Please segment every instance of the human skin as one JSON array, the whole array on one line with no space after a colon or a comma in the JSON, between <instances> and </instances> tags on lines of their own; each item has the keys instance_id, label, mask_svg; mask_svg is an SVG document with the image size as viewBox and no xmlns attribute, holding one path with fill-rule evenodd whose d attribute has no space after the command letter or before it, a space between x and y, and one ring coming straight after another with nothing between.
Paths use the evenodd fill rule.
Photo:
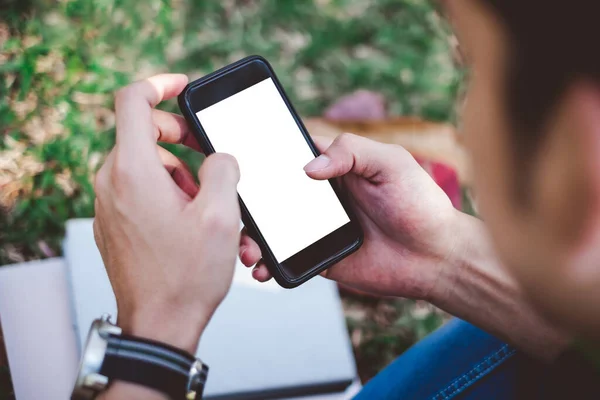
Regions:
<instances>
[{"instance_id":1,"label":"human skin","mask_svg":"<svg viewBox=\"0 0 600 400\"><path fill-rule=\"evenodd\" d=\"M542 121L539 142L522 168L516 160L516 137L533 133L516 130L515 120L508 107L509 71L512 45L508 29L484 0L446 1L449 15L461 44L466 51L471 73L466 103L462 113L465 142L471 154L479 208L499 257L536 308L554 323L586 340L600 339L600 319L594 317L600 306L600 292L596 289L600 283L600 168L600 91L597 84L584 76L573 76L554 106L548 110ZM516 195L518 182L525 175L526 199ZM576 11L565 15L565 26L576 24Z\"/></svg>"},{"instance_id":2,"label":"human skin","mask_svg":"<svg viewBox=\"0 0 600 400\"><path fill-rule=\"evenodd\" d=\"M478 204L486 224L453 209L447 198L403 148L375 143L352 135L344 135L335 142L314 138L324 155L305 168L312 179L340 178L353 197L366 240L360 250L326 272L327 277L372 293L427 300L507 341L538 358L551 361L572 342L572 332L596 338L600 323L593 316L600 302L595 289L600 281L597 265L600 260L600 134L600 95L594 86L585 80L573 82L543 128L547 131L538 153L532 155L530 182L531 201L526 207L514 197L515 176L519 173L511 157L514 144L507 133L514 129L505 106L506 65L510 46L505 27L480 0L446 1L451 19L470 62L472 76L463 115L465 141L472 155ZM182 298L174 288L192 283L183 281L182 274L172 274L169 294L160 293L161 288L142 278L147 287L137 290L120 290L119 324L132 332L192 350L226 287L204 298ZM146 102L147 109L118 113L131 100L117 102L117 115L125 115L132 122L117 124L118 137L136 137L152 131L154 144L159 135L162 140L195 146L181 117L163 114L158 118L151 109L155 102ZM188 170L179 161L150 145L146 150L155 149L154 166L145 176L161 176L174 182L170 190L185 192L184 200L192 203L200 196ZM139 252L128 255L118 246L104 246L103 254L113 286L138 288L136 279L124 280L123 275L138 264ZM261 282L270 278L257 245L246 235L241 236L239 251L243 263L254 267L252 275ZM162 397L143 388L118 382L103 395L108 399ZM190 272L189 259L211 254L192 247L181 249L169 258L169 270ZM212 270L231 271L233 258L226 257L204 266L198 275L209 274L203 279L224 278ZM132 213L129 217L141 231L145 225L154 226L153 213ZM97 236L136 243L127 229L116 229ZM102 214L100 219L118 225L128 209L120 207L121 213ZM236 253L237 234L226 235L222 245ZM157 309L139 307L151 294L156 294ZM143 236L156 250L166 245L157 237ZM162 91L172 96L183 87L179 82ZM162 324L163 315L172 314L172 324ZM237 204L230 203L232 212L238 213ZM124 186L137 186L137 178ZM119 193L116 185L106 192ZM165 262L153 266L160 272ZM135 161L141 156L131 153Z\"/></svg>"}]
</instances>

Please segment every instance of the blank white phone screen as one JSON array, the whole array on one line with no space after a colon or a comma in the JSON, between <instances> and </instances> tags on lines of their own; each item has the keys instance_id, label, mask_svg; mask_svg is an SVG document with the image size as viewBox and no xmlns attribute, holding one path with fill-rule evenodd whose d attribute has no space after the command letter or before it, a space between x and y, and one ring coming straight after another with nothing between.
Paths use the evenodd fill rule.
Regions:
<instances>
[{"instance_id":1,"label":"blank white phone screen","mask_svg":"<svg viewBox=\"0 0 600 400\"><path fill-rule=\"evenodd\" d=\"M238 192L278 262L282 262L351 221L328 182L312 180L302 169L314 156L271 78L262 81L203 110L196 114L216 152L229 153L237 159L241 175Z\"/></svg>"}]
</instances>

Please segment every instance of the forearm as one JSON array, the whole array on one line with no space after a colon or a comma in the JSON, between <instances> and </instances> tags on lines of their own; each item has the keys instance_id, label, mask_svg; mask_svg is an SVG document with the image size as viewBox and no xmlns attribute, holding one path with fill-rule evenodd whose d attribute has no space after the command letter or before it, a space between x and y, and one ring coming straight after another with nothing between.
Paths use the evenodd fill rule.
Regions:
<instances>
[{"instance_id":1,"label":"forearm","mask_svg":"<svg viewBox=\"0 0 600 400\"><path fill-rule=\"evenodd\" d=\"M569 335L547 321L533 308L520 289L517 283L497 259L486 230L482 222L472 217L463 214L458 218L460 243L452 253L452 260L442 271L429 300L440 308L475 325L537 358L548 360L552 360L569 345L571 339Z\"/></svg>"}]
</instances>

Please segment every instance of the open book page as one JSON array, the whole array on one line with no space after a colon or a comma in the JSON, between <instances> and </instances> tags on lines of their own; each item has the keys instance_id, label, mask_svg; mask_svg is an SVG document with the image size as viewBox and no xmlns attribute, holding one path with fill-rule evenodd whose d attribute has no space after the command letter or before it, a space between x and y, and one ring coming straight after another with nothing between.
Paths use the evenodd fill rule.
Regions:
<instances>
[{"instance_id":1,"label":"open book page","mask_svg":"<svg viewBox=\"0 0 600 400\"><path fill-rule=\"evenodd\" d=\"M74 382L78 359L65 266L63 260L59 258L0 267L0 314L13 385L17 400L69 399Z\"/></svg>"}]
</instances>

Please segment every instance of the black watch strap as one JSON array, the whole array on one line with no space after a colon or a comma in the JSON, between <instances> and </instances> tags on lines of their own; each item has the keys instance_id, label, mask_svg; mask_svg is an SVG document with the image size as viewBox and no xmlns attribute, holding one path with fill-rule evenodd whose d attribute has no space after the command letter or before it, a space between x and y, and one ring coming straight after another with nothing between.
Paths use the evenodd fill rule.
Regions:
<instances>
[{"instance_id":1,"label":"black watch strap","mask_svg":"<svg viewBox=\"0 0 600 400\"><path fill-rule=\"evenodd\" d=\"M99 372L108 378L109 382L113 380L120 380L138 384L151 388L169 395L174 400L186 399L197 400L201 399L208 371L208 367L183 350L161 343L146 339L125 335L118 336L110 334L107 339L107 346L104 360ZM193 368L199 369L197 374L191 373Z\"/></svg>"}]
</instances>

